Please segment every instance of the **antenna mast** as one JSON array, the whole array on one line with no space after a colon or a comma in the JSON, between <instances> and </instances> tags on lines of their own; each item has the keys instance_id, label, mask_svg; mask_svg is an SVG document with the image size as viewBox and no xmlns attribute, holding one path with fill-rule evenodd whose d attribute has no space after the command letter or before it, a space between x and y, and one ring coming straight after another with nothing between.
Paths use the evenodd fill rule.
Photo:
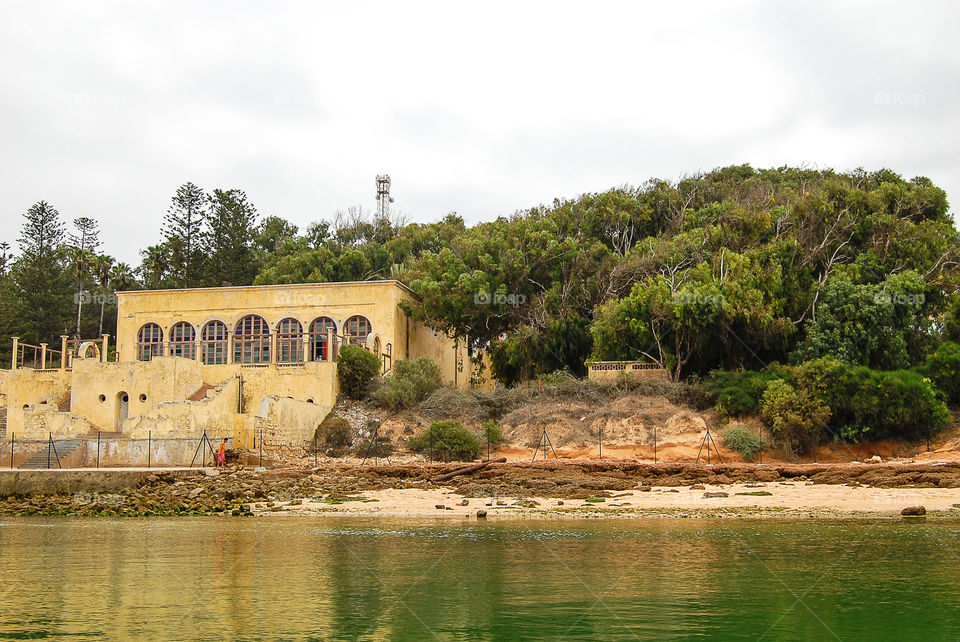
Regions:
<instances>
[{"instance_id":1,"label":"antenna mast","mask_svg":"<svg viewBox=\"0 0 960 642\"><path fill-rule=\"evenodd\" d=\"M390 190L391 180L389 176L385 174L376 176L377 198L378 205L377 212L379 219L389 219L390 205L394 200L390 195Z\"/></svg>"}]
</instances>

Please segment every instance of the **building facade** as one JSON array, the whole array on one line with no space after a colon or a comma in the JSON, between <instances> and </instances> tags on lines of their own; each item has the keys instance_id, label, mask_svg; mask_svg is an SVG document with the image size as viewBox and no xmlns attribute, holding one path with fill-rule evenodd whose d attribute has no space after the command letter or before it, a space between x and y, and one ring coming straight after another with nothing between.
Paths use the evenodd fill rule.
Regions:
<instances>
[{"instance_id":1,"label":"building facade","mask_svg":"<svg viewBox=\"0 0 960 642\"><path fill-rule=\"evenodd\" d=\"M466 386L470 372L465 350L450 339L409 318L400 307L404 301L414 301L414 293L398 281L357 282L232 287L118 292L118 316L115 360L107 359L107 337L69 348L65 338L61 352L43 347L39 367L25 367L15 340L12 370L0 372L0 391L6 407L7 430L27 438L74 437L108 433L121 437L162 439L191 438L205 431L211 435L233 437L236 447L250 446L261 433L273 443L295 445L311 439L315 428L335 405L337 394L336 362L340 348L346 343L361 346L379 357L382 374L388 377L396 360L429 357L437 362L447 385Z\"/></svg>"}]
</instances>

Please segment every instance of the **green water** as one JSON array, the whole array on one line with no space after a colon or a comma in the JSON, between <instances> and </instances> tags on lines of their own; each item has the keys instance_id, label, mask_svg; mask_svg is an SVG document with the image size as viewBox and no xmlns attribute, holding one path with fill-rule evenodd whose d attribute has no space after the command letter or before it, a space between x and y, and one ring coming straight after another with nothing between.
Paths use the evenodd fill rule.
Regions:
<instances>
[{"instance_id":1,"label":"green water","mask_svg":"<svg viewBox=\"0 0 960 642\"><path fill-rule=\"evenodd\" d=\"M623 639L711 638L776 639L960 639L960 521L681 520L471 522L281 517L253 519L0 519L0 638L66 637L164 639L508 639L512 638Z\"/></svg>"}]
</instances>

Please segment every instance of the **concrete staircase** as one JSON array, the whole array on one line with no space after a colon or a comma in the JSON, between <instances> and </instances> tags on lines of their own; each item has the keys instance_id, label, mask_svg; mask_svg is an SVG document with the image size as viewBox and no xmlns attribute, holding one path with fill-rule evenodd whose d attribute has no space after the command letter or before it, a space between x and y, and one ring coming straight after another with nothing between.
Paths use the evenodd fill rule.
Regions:
<instances>
[{"instance_id":1,"label":"concrete staircase","mask_svg":"<svg viewBox=\"0 0 960 642\"><path fill-rule=\"evenodd\" d=\"M55 441L56 456L48 444L17 468L21 469L48 469L48 449L49 451L49 468L57 468L57 456L59 456L61 462L82 444L84 440L76 439L67 439Z\"/></svg>"},{"instance_id":2,"label":"concrete staircase","mask_svg":"<svg viewBox=\"0 0 960 642\"><path fill-rule=\"evenodd\" d=\"M7 434L7 408L7 406L0 407L0 439L5 439Z\"/></svg>"}]
</instances>

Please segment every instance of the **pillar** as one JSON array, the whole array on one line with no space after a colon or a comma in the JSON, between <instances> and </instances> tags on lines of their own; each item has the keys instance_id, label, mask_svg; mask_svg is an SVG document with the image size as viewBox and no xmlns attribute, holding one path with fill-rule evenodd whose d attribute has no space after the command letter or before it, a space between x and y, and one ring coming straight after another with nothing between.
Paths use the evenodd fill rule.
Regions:
<instances>
[{"instance_id":1,"label":"pillar","mask_svg":"<svg viewBox=\"0 0 960 642\"><path fill-rule=\"evenodd\" d=\"M234 352L234 340L235 340L233 332L228 332L227 337L227 345L226 364L233 364L234 362L233 358Z\"/></svg>"},{"instance_id":2,"label":"pillar","mask_svg":"<svg viewBox=\"0 0 960 642\"><path fill-rule=\"evenodd\" d=\"M46 369L46 361L47 343L40 343L41 353L41 369Z\"/></svg>"},{"instance_id":3,"label":"pillar","mask_svg":"<svg viewBox=\"0 0 960 642\"><path fill-rule=\"evenodd\" d=\"M12 354L11 369L18 369L18 359L19 337L12 337Z\"/></svg>"},{"instance_id":4,"label":"pillar","mask_svg":"<svg viewBox=\"0 0 960 642\"><path fill-rule=\"evenodd\" d=\"M309 333L304 333L302 340L302 352L303 358L300 360L303 362L308 362L313 360L313 356L310 350L310 337Z\"/></svg>"},{"instance_id":5,"label":"pillar","mask_svg":"<svg viewBox=\"0 0 960 642\"><path fill-rule=\"evenodd\" d=\"M326 355L326 360L335 361L335 351L336 347L334 343L335 337L334 333L332 329L328 327L327 330Z\"/></svg>"},{"instance_id":6,"label":"pillar","mask_svg":"<svg viewBox=\"0 0 960 642\"><path fill-rule=\"evenodd\" d=\"M61 357L60 366L60 370L66 370L68 362L67 345L68 337L65 335L61 335L60 338L61 342L60 343Z\"/></svg>"},{"instance_id":7,"label":"pillar","mask_svg":"<svg viewBox=\"0 0 960 642\"><path fill-rule=\"evenodd\" d=\"M277 352L277 332L272 332L268 335L269 337L269 357L268 362L277 363L279 362Z\"/></svg>"},{"instance_id":8,"label":"pillar","mask_svg":"<svg viewBox=\"0 0 960 642\"><path fill-rule=\"evenodd\" d=\"M107 362L108 360L109 334L103 334L101 344L101 362Z\"/></svg>"}]
</instances>

